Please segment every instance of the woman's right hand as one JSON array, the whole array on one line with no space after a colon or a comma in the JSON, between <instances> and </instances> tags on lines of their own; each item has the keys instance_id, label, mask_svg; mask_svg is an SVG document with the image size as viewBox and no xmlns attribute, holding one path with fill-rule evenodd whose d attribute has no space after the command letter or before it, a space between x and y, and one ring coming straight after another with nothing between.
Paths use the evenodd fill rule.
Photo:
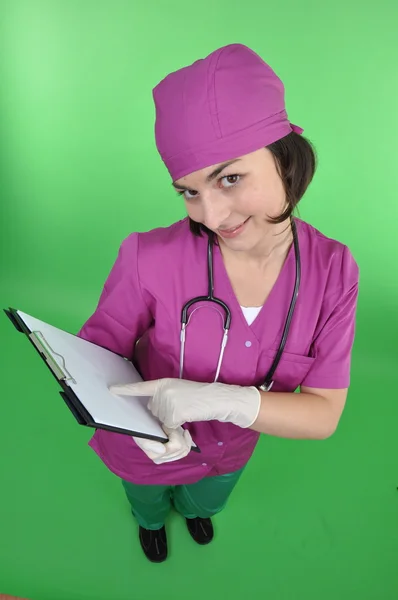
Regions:
<instances>
[{"instance_id":1,"label":"woman's right hand","mask_svg":"<svg viewBox=\"0 0 398 600\"><path fill-rule=\"evenodd\" d=\"M157 465L179 460L188 455L192 447L192 439L189 431L179 427L176 429L170 429L164 426L163 428L170 441L164 443L142 438L133 437L134 441L153 462Z\"/></svg>"}]
</instances>

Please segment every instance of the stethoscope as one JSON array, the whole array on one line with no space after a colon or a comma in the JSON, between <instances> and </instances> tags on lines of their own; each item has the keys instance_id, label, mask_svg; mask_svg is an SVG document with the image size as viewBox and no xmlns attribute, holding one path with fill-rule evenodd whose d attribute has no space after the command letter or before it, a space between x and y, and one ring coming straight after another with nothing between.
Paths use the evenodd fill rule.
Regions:
<instances>
[{"instance_id":1,"label":"stethoscope","mask_svg":"<svg viewBox=\"0 0 398 600\"><path fill-rule=\"evenodd\" d=\"M231 323L231 313L227 304L220 299L214 296L213 254L214 236L209 234L207 252L208 292L206 296L195 297L190 300L183 306L181 316L180 351L180 362L179 377L183 377L184 355L186 336L186 328L189 321L188 312L191 307L195 304L204 301L214 303L219 306L224 310L223 335L214 382L218 380L226 345L228 340L228 335ZM293 241L295 257L295 283L289 308L277 353L263 383L259 388L264 391L270 391L274 383L273 377L281 359L286 344L291 323L299 291L301 275L301 264L298 237L295 221L291 218L290 222L293 236Z\"/></svg>"}]
</instances>

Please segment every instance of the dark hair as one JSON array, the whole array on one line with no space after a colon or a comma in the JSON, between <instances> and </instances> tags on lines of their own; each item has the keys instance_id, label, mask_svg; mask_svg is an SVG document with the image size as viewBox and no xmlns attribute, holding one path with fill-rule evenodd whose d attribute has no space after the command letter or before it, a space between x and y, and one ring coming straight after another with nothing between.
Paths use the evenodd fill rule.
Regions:
<instances>
[{"instance_id":1,"label":"dark hair","mask_svg":"<svg viewBox=\"0 0 398 600\"><path fill-rule=\"evenodd\" d=\"M277 224L283 222L289 218L300 201L312 180L316 169L317 161L316 152L312 143L303 136L293 132L266 147L273 154L277 169L282 180L287 200L287 207L279 217L269 218L269 222ZM190 230L194 235L201 236L203 232L210 234L210 230L202 224L196 222L189 218Z\"/></svg>"}]
</instances>

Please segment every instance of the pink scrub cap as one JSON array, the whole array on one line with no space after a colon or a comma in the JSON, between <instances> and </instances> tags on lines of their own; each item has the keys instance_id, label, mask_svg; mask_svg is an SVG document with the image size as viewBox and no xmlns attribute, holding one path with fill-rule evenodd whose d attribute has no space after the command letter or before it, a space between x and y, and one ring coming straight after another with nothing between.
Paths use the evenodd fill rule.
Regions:
<instances>
[{"instance_id":1,"label":"pink scrub cap","mask_svg":"<svg viewBox=\"0 0 398 600\"><path fill-rule=\"evenodd\" d=\"M203 168L231 160L257 150L270 144L292 132L301 134L304 130L289 122L285 108L283 83L269 66L252 50L241 44L231 44L215 51L208 56L166 76L153 90L156 113L155 134L157 149L173 181Z\"/></svg>"}]
</instances>

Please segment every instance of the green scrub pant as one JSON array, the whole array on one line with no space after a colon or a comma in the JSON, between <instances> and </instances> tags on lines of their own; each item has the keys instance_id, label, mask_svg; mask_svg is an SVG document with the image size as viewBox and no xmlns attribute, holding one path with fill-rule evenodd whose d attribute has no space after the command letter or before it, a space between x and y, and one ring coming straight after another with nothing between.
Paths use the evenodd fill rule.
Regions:
<instances>
[{"instance_id":1,"label":"green scrub pant","mask_svg":"<svg viewBox=\"0 0 398 600\"><path fill-rule=\"evenodd\" d=\"M224 508L230 495L238 481L244 469L241 469L235 472L219 476L205 478L193 484L173 486L151 485L138 485L122 480L122 483L131 506L132 512L139 524L144 528L150 530L160 529L164 524L172 505L182 515L186 518L209 518L218 513Z\"/></svg>"}]
</instances>

